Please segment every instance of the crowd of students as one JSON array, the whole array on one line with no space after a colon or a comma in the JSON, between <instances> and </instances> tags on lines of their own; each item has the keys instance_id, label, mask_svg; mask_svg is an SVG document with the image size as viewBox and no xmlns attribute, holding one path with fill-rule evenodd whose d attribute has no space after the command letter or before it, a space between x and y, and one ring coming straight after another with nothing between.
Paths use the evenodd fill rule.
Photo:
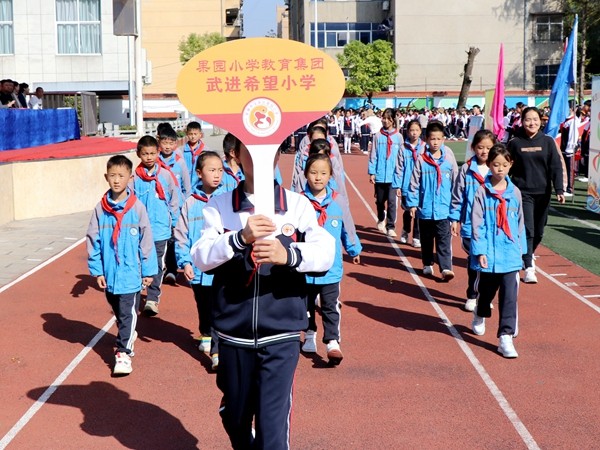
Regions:
<instances>
[{"instance_id":1,"label":"crowd of students","mask_svg":"<svg viewBox=\"0 0 600 450\"><path fill-rule=\"evenodd\" d=\"M198 348L210 356L223 397L220 415L234 448L245 448L255 442L262 448L286 448L289 430L290 394L299 352L317 353L319 344L315 305L319 303L323 329L322 340L330 365L342 362L340 284L343 277L343 249L359 265L362 246L352 218L346 187L342 153L346 153L346 139L366 124L370 128L364 149L369 155L366 169L374 191L377 214L376 229L395 240L397 203L403 210L399 242L420 249L423 275L433 277L438 263L441 280L449 283L455 276L451 240L459 235L468 260L465 309L473 314L472 330L475 335L485 334L485 319L492 315L492 300L498 295L498 353L507 358L519 357L512 340L518 335L517 293L522 268L525 283L537 283L533 254L542 237L552 190L564 202L560 156L553 140L541 132L543 113L533 106L515 111L508 145L498 141L492 132L479 129L470 143L473 156L459 169L455 156L444 141L453 135L448 123L430 117L425 124L416 116L406 120L402 113L389 108L379 113L363 110L360 121L333 113L312 123L295 136L297 140L291 190L283 189L275 160L275 217L254 215L254 177L251 157L243 143L229 133L223 140L224 158L204 146L200 124L192 121L186 128L186 144L176 149L177 135L168 124L160 124L156 137L144 136L137 144L138 167L122 155L109 159L105 177L110 187L92 214L87 239L90 273L96 277L114 311L118 328L113 374L131 374L138 310L151 317L159 313L162 282L176 283L179 270L191 286L197 308L199 327ZM142 308L140 292L146 288L146 299ZM339 116L344 127L340 139Z\"/></svg>"}]
</instances>

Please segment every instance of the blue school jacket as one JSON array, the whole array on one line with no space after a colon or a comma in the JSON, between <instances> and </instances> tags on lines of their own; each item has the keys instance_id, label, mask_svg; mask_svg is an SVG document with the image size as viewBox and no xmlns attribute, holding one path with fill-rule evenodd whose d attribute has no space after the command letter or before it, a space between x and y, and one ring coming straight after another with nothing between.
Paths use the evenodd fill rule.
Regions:
<instances>
[{"instance_id":1,"label":"blue school jacket","mask_svg":"<svg viewBox=\"0 0 600 450\"><path fill-rule=\"evenodd\" d=\"M229 192L234 190L238 186L239 182L244 180L245 178L243 171L239 167L238 172L234 174L232 169L226 161L223 161L223 166L224 170L221 185L223 192Z\"/></svg>"},{"instance_id":2,"label":"blue school jacket","mask_svg":"<svg viewBox=\"0 0 600 450\"><path fill-rule=\"evenodd\" d=\"M136 293L142 290L142 278L154 276L158 273L158 264L151 227L146 210L138 199L134 205L124 216L121 223L121 229L117 242L118 261L112 238L113 231L117 221L115 216L105 211L99 202L93 211L87 232L88 268L92 276L104 276L107 284L107 291L115 295ZM109 197L108 199L116 211L122 211L131 193L129 189L127 199L115 205Z\"/></svg>"},{"instance_id":3,"label":"blue school jacket","mask_svg":"<svg viewBox=\"0 0 600 450\"><path fill-rule=\"evenodd\" d=\"M419 156L414 168L408 193L406 203L408 208L418 207L417 216L420 219L433 220L443 220L449 217L450 211L452 188L456 179L458 170L456 161L452 152L444 146L441 147L441 156L438 162L441 170L442 178L441 184L438 188L437 170L432 166L423 160L423 154ZM427 145L425 152L431 156Z\"/></svg>"},{"instance_id":4,"label":"blue school jacket","mask_svg":"<svg viewBox=\"0 0 600 450\"><path fill-rule=\"evenodd\" d=\"M461 166L455 183L453 188L450 214L449 219L453 222L460 222L461 226L461 237L466 238L471 238L472 231L471 218L472 205L475 194L481 185L480 181L476 178L475 174L479 174L478 166L476 157L473 157L466 163Z\"/></svg>"},{"instance_id":5,"label":"blue school jacket","mask_svg":"<svg viewBox=\"0 0 600 450\"><path fill-rule=\"evenodd\" d=\"M512 182L508 176L506 178L508 185L502 196L507 202L507 213L509 226L512 236L512 240L501 230L496 226L498 200L488 194L484 186L478 188L473 201L472 218L471 255L469 259L472 269L483 272L498 273L507 273L520 270L522 266L522 255L527 254L527 244L524 224L521 192ZM482 268L479 264L478 255L487 255L488 268ZM491 185L491 174L485 178L485 185L491 192L495 192Z\"/></svg>"},{"instance_id":6,"label":"blue school jacket","mask_svg":"<svg viewBox=\"0 0 600 450\"><path fill-rule=\"evenodd\" d=\"M398 177L398 154L402 145L402 136L399 132L391 136L392 142L391 153L388 159L387 154L387 137L380 132L374 135L374 147L369 154L368 175L375 175L375 183L393 183L394 179Z\"/></svg>"},{"instance_id":7,"label":"blue school jacket","mask_svg":"<svg viewBox=\"0 0 600 450\"><path fill-rule=\"evenodd\" d=\"M341 281L343 273L343 263L342 246L351 257L360 255L362 248L360 241L357 236L351 236L344 227L343 216L343 208L335 201L335 192L328 185L326 198L320 204L326 207L327 218L323 228L335 238L336 246L334 263L330 269L325 273L319 276L312 274L306 276L307 284L313 284L320 285L337 283ZM306 184L304 195L311 201L317 201ZM317 221L321 214L316 210Z\"/></svg>"},{"instance_id":8,"label":"blue school jacket","mask_svg":"<svg viewBox=\"0 0 600 450\"><path fill-rule=\"evenodd\" d=\"M189 284L199 284L203 286L212 286L213 275L209 275L201 271L194 265L190 254L190 250L193 244L201 238L204 225L204 217L203 212L206 202L194 197L195 194L208 199L206 195L202 190L202 185L198 184L191 196L187 198L182 208L180 216L174 231L174 235L176 240L175 253L178 267L183 268L188 264L191 264L194 270L195 277ZM222 192L222 188L218 188L212 195L217 195Z\"/></svg>"},{"instance_id":9,"label":"blue school jacket","mask_svg":"<svg viewBox=\"0 0 600 450\"><path fill-rule=\"evenodd\" d=\"M164 157L162 154L159 156L162 162L166 164L176 176L178 185L178 190L180 194L180 208L191 193L192 192L190 176L190 172L183 157L173 152L169 157Z\"/></svg>"},{"instance_id":10,"label":"blue school jacket","mask_svg":"<svg viewBox=\"0 0 600 450\"><path fill-rule=\"evenodd\" d=\"M160 199L156 191L156 181L144 181L138 175L134 175L133 186L135 194L141 202L146 208L152 229L152 233L156 242L169 239L172 234L172 228L176 225L179 215L179 194L176 186L170 174L163 168L156 166L157 175L165 193L165 200Z\"/></svg>"},{"instance_id":11,"label":"blue school jacket","mask_svg":"<svg viewBox=\"0 0 600 450\"><path fill-rule=\"evenodd\" d=\"M189 171L190 177L190 182L193 190L198 182L198 176L195 169L195 159L193 155L193 152L188 143L186 142L180 149L181 154ZM198 140L198 145L202 146L204 145L203 151L208 150L202 140Z\"/></svg>"},{"instance_id":12,"label":"blue school jacket","mask_svg":"<svg viewBox=\"0 0 600 450\"><path fill-rule=\"evenodd\" d=\"M396 180L393 181L392 188L400 189L403 197L407 196L414 167L416 162L413 158L412 146L408 140L405 141L401 149L398 153L398 167ZM425 148L425 144L420 138L415 146L417 152L417 156L423 152Z\"/></svg>"}]
</instances>

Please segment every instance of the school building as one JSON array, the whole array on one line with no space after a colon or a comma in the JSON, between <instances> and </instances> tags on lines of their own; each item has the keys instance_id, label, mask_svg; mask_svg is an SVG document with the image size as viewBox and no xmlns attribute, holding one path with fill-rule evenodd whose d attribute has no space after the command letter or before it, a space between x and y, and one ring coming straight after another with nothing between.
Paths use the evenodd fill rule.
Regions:
<instances>
[{"instance_id":1,"label":"school building","mask_svg":"<svg viewBox=\"0 0 600 450\"><path fill-rule=\"evenodd\" d=\"M505 90L528 91L551 89L562 56L563 40L566 35L563 29L563 16L559 0L467 0L459 2L434 0L290 0L286 2L290 38L318 47L333 56L343 51L344 45L353 40L369 43L380 38L392 42L398 67L395 83L389 90L399 92L426 92L430 97L457 94L460 90L469 47L477 47L480 51L476 57L472 75L472 90L483 91L494 88L497 68L500 43L504 44Z\"/></svg>"},{"instance_id":2,"label":"school building","mask_svg":"<svg viewBox=\"0 0 600 450\"><path fill-rule=\"evenodd\" d=\"M32 91L40 85L47 93L89 91L98 94L100 121L124 125L129 124L129 106L128 97L130 70L133 66L134 50L133 36L114 36L113 7L122 8L132 7L136 0L0 0L0 73L2 77L28 83ZM181 66L178 48L180 41L191 33L217 32L228 39L240 38L242 31L241 0L138 0L141 5L141 31L143 52L144 108L145 117L174 117L187 113L176 98L176 80Z\"/></svg>"}]
</instances>

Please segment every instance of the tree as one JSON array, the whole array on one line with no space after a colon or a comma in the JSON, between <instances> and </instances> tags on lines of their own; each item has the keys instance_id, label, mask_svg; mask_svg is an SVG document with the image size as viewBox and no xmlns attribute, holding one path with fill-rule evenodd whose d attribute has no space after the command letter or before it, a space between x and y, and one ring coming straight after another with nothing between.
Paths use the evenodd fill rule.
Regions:
<instances>
[{"instance_id":1,"label":"tree","mask_svg":"<svg viewBox=\"0 0 600 450\"><path fill-rule=\"evenodd\" d=\"M226 39L218 33L214 32L212 33L205 33L201 35L196 33L192 33L180 41L178 48L180 52L180 63L185 64L197 54L210 47L226 42Z\"/></svg>"},{"instance_id":2,"label":"tree","mask_svg":"<svg viewBox=\"0 0 600 450\"><path fill-rule=\"evenodd\" d=\"M353 41L345 46L343 52L337 56L339 65L347 71L348 78L346 84L346 89L349 94L361 96L366 95L370 103L374 93L379 92L388 86L394 84L396 74L397 64L394 59L392 44L388 41L378 40L369 44L365 44L359 41Z\"/></svg>"},{"instance_id":3,"label":"tree","mask_svg":"<svg viewBox=\"0 0 600 450\"><path fill-rule=\"evenodd\" d=\"M597 26L600 22L600 2L597 0L564 0L564 11L567 13L566 18L567 23L572 24L576 13L579 17L578 36L578 78L577 82L578 92L577 96L580 102L583 100L583 91L588 83L586 76L586 70L588 66L593 67L600 67L600 61L596 61L587 57L590 56L595 59L600 58L598 50L600 43L600 36L597 32ZM592 53L588 56L588 50ZM570 29L566 31L570 34Z\"/></svg>"},{"instance_id":4,"label":"tree","mask_svg":"<svg viewBox=\"0 0 600 450\"><path fill-rule=\"evenodd\" d=\"M464 66L463 79L462 85L458 100L457 109L463 108L466 104L468 97L472 80L472 72L474 64L475 58L480 51L480 49L475 47L470 47L468 53L467 62Z\"/></svg>"}]
</instances>

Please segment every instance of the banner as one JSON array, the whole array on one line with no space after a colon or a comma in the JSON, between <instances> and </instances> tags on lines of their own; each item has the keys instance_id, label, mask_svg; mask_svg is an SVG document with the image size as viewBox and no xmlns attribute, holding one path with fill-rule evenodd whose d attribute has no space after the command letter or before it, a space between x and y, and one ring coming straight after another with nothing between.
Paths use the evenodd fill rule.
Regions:
<instances>
[{"instance_id":1,"label":"banner","mask_svg":"<svg viewBox=\"0 0 600 450\"><path fill-rule=\"evenodd\" d=\"M586 205L587 209L593 212L600 213L600 198L598 190L600 183L600 77L597 76L592 79L592 96L590 132L590 142L589 165L587 200Z\"/></svg>"}]
</instances>

